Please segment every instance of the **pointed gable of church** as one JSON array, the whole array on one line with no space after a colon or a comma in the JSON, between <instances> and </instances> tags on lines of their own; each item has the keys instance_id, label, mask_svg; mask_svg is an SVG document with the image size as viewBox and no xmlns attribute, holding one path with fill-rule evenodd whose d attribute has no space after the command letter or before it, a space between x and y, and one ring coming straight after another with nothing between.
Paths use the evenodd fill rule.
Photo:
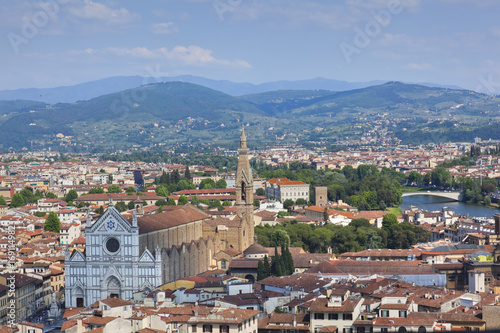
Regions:
<instances>
[{"instance_id":1,"label":"pointed gable of church","mask_svg":"<svg viewBox=\"0 0 500 333\"><path fill-rule=\"evenodd\" d=\"M95 233L96 231L100 232L115 231L131 231L131 225L129 221L123 217L117 209L112 206L110 206L96 222L91 226L87 226L88 230L86 233L90 232Z\"/></svg>"}]
</instances>

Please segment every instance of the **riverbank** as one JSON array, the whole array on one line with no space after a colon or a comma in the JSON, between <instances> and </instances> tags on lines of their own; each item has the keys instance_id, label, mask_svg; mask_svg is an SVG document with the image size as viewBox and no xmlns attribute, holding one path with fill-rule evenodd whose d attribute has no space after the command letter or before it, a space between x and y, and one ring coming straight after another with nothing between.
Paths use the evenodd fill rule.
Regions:
<instances>
[{"instance_id":1,"label":"riverbank","mask_svg":"<svg viewBox=\"0 0 500 333\"><path fill-rule=\"evenodd\" d=\"M495 213L500 213L500 209L497 207L486 207L486 206L449 200L445 198L433 196L432 192L428 193L427 190L418 195L403 197L403 203L398 207L402 210L408 209L411 206L415 206L421 209L429 211L440 211L445 207L461 215L473 217L486 217L491 218Z\"/></svg>"}]
</instances>

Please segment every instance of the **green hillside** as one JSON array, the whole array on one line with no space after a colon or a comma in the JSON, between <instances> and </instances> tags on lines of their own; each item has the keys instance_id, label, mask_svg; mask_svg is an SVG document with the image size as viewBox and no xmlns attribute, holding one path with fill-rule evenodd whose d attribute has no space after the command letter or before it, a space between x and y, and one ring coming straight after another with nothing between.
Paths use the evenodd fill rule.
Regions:
<instances>
[{"instance_id":1,"label":"green hillside","mask_svg":"<svg viewBox=\"0 0 500 333\"><path fill-rule=\"evenodd\" d=\"M74 103L62 103L51 105L29 101L1 101L0 107L0 150L28 148L32 142L35 149L51 147L64 150L91 151L112 151L118 149L164 147L169 149L182 146L235 147L234 139L242 125L247 125L251 144L261 146L269 144L313 142L323 144L366 138L370 143L375 138L401 139L405 143L421 143L450 141L468 141L477 136L487 139L500 139L500 132L496 130L500 121L500 98L463 90L436 88L393 82L361 89L339 92L323 90L285 90L235 97L198 85L179 82L170 82L149 85Z\"/></svg>"}]
</instances>

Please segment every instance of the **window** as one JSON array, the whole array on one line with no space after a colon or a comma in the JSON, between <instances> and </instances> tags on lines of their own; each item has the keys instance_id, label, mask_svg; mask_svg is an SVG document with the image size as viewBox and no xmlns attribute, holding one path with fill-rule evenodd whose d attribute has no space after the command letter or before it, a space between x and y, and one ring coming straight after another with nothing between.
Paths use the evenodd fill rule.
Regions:
<instances>
[{"instance_id":1,"label":"window","mask_svg":"<svg viewBox=\"0 0 500 333\"><path fill-rule=\"evenodd\" d=\"M220 328L220 333L229 333L229 326L227 325L221 325Z\"/></svg>"},{"instance_id":2,"label":"window","mask_svg":"<svg viewBox=\"0 0 500 333\"><path fill-rule=\"evenodd\" d=\"M352 314L344 314L343 317L344 320L353 320L353 318Z\"/></svg>"},{"instance_id":3,"label":"window","mask_svg":"<svg viewBox=\"0 0 500 333\"><path fill-rule=\"evenodd\" d=\"M212 325L203 325L203 332L206 333L212 333Z\"/></svg>"},{"instance_id":4,"label":"window","mask_svg":"<svg viewBox=\"0 0 500 333\"><path fill-rule=\"evenodd\" d=\"M317 320L324 320L324 314L322 313L315 313L314 315L314 319Z\"/></svg>"},{"instance_id":5,"label":"window","mask_svg":"<svg viewBox=\"0 0 500 333\"><path fill-rule=\"evenodd\" d=\"M381 328L381 333L387 333L388 332L388 328Z\"/></svg>"},{"instance_id":6,"label":"window","mask_svg":"<svg viewBox=\"0 0 500 333\"><path fill-rule=\"evenodd\" d=\"M389 317L389 311L387 310L382 310L380 316L383 317Z\"/></svg>"},{"instance_id":7,"label":"window","mask_svg":"<svg viewBox=\"0 0 500 333\"><path fill-rule=\"evenodd\" d=\"M191 325L192 331L192 333L196 333L197 331L197 325Z\"/></svg>"},{"instance_id":8,"label":"window","mask_svg":"<svg viewBox=\"0 0 500 333\"><path fill-rule=\"evenodd\" d=\"M406 318L407 316L407 312L406 310L403 310L399 311L399 317L402 318Z\"/></svg>"},{"instance_id":9,"label":"window","mask_svg":"<svg viewBox=\"0 0 500 333\"><path fill-rule=\"evenodd\" d=\"M226 260L221 260L220 265L221 263L221 269L226 269Z\"/></svg>"},{"instance_id":10,"label":"window","mask_svg":"<svg viewBox=\"0 0 500 333\"><path fill-rule=\"evenodd\" d=\"M338 314L336 313L331 313L328 315L328 319L331 320L338 320Z\"/></svg>"}]
</instances>

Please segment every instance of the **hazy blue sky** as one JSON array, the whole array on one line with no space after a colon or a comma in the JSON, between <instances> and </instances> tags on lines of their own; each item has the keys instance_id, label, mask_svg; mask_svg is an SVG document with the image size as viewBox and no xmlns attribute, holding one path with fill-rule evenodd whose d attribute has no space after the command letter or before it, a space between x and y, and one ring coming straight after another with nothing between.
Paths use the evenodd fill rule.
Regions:
<instances>
[{"instance_id":1,"label":"hazy blue sky","mask_svg":"<svg viewBox=\"0 0 500 333\"><path fill-rule=\"evenodd\" d=\"M216 79L258 83L279 80L293 80L320 77L349 81L392 80L449 84L492 93L500 93L500 1L494 0L262 0L66 0L34 1L0 0L0 89L7 89L69 85L116 75L172 75L191 74Z\"/></svg>"}]
</instances>

